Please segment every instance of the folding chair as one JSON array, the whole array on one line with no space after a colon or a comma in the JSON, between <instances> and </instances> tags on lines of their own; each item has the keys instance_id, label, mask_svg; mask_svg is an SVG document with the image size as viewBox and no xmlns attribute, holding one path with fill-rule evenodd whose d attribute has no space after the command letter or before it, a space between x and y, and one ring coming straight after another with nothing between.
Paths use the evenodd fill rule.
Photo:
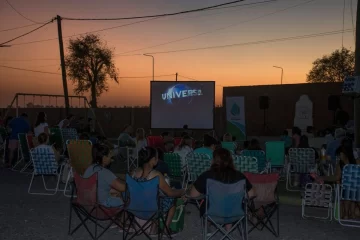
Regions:
<instances>
[{"instance_id":1,"label":"folding chair","mask_svg":"<svg viewBox=\"0 0 360 240\"><path fill-rule=\"evenodd\" d=\"M179 154L175 153L164 153L164 161L168 166L170 169L170 178L174 181L179 181L179 179L182 183L182 188L185 184L186 167L186 165L184 169L181 164L181 158Z\"/></svg>"},{"instance_id":2,"label":"folding chair","mask_svg":"<svg viewBox=\"0 0 360 240\"><path fill-rule=\"evenodd\" d=\"M269 230L271 233L277 237L279 236L279 201L277 191L277 187L279 179L279 173L263 174L243 173L254 188L256 193L256 197L253 197L250 201L248 207L250 217L249 222L252 226L249 231L249 233L253 231L256 228L261 231L265 228ZM276 214L277 218L277 223L275 228L271 218Z\"/></svg>"},{"instance_id":3,"label":"folding chair","mask_svg":"<svg viewBox=\"0 0 360 240\"><path fill-rule=\"evenodd\" d=\"M187 187L187 183L195 181L197 178L199 176L204 172L210 169L211 165L211 160L210 156L206 154L190 152L186 157L187 173L186 189Z\"/></svg>"},{"instance_id":4,"label":"folding chair","mask_svg":"<svg viewBox=\"0 0 360 240\"><path fill-rule=\"evenodd\" d=\"M6 128L2 127L0 127L0 136L2 141L0 143L0 152L3 151L4 151L4 155L3 156L5 160L5 155L6 147L7 143L8 135Z\"/></svg>"},{"instance_id":5,"label":"folding chair","mask_svg":"<svg viewBox=\"0 0 360 240\"><path fill-rule=\"evenodd\" d=\"M71 167L66 177L66 181L65 188L67 190L68 186L72 186L69 184L72 180L73 176L73 171L77 172L78 174L83 175L86 170L92 163L93 158L92 153L92 145L91 141L87 140L68 140L67 143L67 148L69 156L69 162ZM68 197L72 196L66 193L68 191L64 191L64 195Z\"/></svg>"},{"instance_id":6,"label":"folding chair","mask_svg":"<svg viewBox=\"0 0 360 240\"><path fill-rule=\"evenodd\" d=\"M152 224L157 224L158 232L158 239L162 238L163 231L161 231L160 225L161 221L166 222L166 217L164 217L165 213L161 211L159 192L159 178L157 177L147 181L138 181L132 178L127 174L126 177L126 184L127 188L126 195L126 201L128 204L125 208L126 213L128 214L127 218L124 222L130 221L128 228L124 233L123 239L132 239L142 234L149 239L152 239L149 235L148 230L152 228ZM165 224L164 229L166 231L166 235L171 239L170 232ZM130 235L130 228L134 228L135 232ZM144 204L144 200L146 200L146 204Z\"/></svg>"},{"instance_id":7,"label":"folding chair","mask_svg":"<svg viewBox=\"0 0 360 240\"><path fill-rule=\"evenodd\" d=\"M236 183L230 184L225 184L211 179L207 179L206 208L202 224L204 229L203 233L206 240L214 238L218 232L224 235L220 238L216 236L216 239L228 239L232 240L240 238L230 236L235 230L239 230L240 233L243 240L247 239L247 213L246 188L245 190L246 180L242 180ZM210 222L216 227L216 231L208 234L208 222ZM231 228L228 232L224 227L229 224L231 224Z\"/></svg>"},{"instance_id":8,"label":"folding chair","mask_svg":"<svg viewBox=\"0 0 360 240\"><path fill-rule=\"evenodd\" d=\"M310 183L306 184L304 196L302 202L302 217L305 218L314 218L326 220L332 220L332 213L333 209L332 202L333 198L332 197L332 188L330 185L326 184L321 184ZM306 208L316 208L327 209L328 211L327 217L321 217L313 215L307 215L306 212Z\"/></svg>"},{"instance_id":9,"label":"folding chair","mask_svg":"<svg viewBox=\"0 0 360 240\"><path fill-rule=\"evenodd\" d=\"M18 134L19 144L19 150L20 154L17 155L20 156L20 160L19 158L18 160L12 168L12 170L16 171L16 168L19 164L24 163L25 165L21 168L20 172L24 172L27 169L32 165L32 161L31 160L29 147L27 141L27 134L23 133L19 133L21 134Z\"/></svg>"},{"instance_id":10,"label":"folding chair","mask_svg":"<svg viewBox=\"0 0 360 240\"><path fill-rule=\"evenodd\" d=\"M76 188L76 198L74 198L74 188L71 200L68 231L68 235L73 235L79 228L83 226L90 235L93 240L98 239L109 229L112 224L116 224L119 228L123 227L119 224L121 215L123 211L123 206L118 208L108 208L99 204L97 200L98 174L96 172L88 178L84 178L75 172L74 173L74 180ZM72 219L72 214L73 210L81 222L71 231ZM89 221L95 224L95 228L94 233L90 230L87 222ZM101 224L102 222L106 222L110 222L107 224ZM102 229L98 234L98 228Z\"/></svg>"},{"instance_id":11,"label":"folding chair","mask_svg":"<svg viewBox=\"0 0 360 240\"><path fill-rule=\"evenodd\" d=\"M147 139L148 146L156 148L159 148L163 149L164 147L164 145L163 140L161 136L148 136Z\"/></svg>"},{"instance_id":12,"label":"folding chair","mask_svg":"<svg viewBox=\"0 0 360 240\"><path fill-rule=\"evenodd\" d=\"M233 154L234 154L236 147L236 143L234 142L221 142L222 149L223 148L224 148L228 150Z\"/></svg>"},{"instance_id":13,"label":"folding chair","mask_svg":"<svg viewBox=\"0 0 360 240\"><path fill-rule=\"evenodd\" d=\"M60 165L56 162L54 153L51 148L43 147L38 147L31 150L30 153L34 168L28 190L28 194L45 195L55 195L59 191L64 191L64 189L59 189L59 185L62 172L63 168L63 165ZM44 186L46 193L31 192L31 189L33 181L36 176L41 176L43 181ZM56 176L57 178L56 184L55 188L51 189L47 188L45 181L44 176ZM51 191L53 193L47 193Z\"/></svg>"},{"instance_id":14,"label":"folding chair","mask_svg":"<svg viewBox=\"0 0 360 240\"><path fill-rule=\"evenodd\" d=\"M66 148L66 144L68 140L77 140L78 138L77 130L73 128L63 128L59 130L61 130L62 140L62 145L65 153Z\"/></svg>"},{"instance_id":15,"label":"folding chair","mask_svg":"<svg viewBox=\"0 0 360 240\"><path fill-rule=\"evenodd\" d=\"M261 150L243 150L241 153L242 157L243 156L255 157L257 160L258 167L258 171L259 173L264 172L268 173L269 171L270 173L270 164L267 163L266 158L265 152Z\"/></svg>"},{"instance_id":16,"label":"folding chair","mask_svg":"<svg viewBox=\"0 0 360 240\"><path fill-rule=\"evenodd\" d=\"M335 201L337 205L337 211L338 221L341 225L351 227L360 227L360 220L356 220L344 219L341 218L341 214L342 208L341 201L348 201L355 202L359 207L360 201L360 165L349 164L344 166L342 173L342 182L339 186L337 184Z\"/></svg>"},{"instance_id":17,"label":"folding chair","mask_svg":"<svg viewBox=\"0 0 360 240\"><path fill-rule=\"evenodd\" d=\"M266 152L265 150L266 156L266 161L269 165L270 171L271 172L273 168L275 168L280 169L280 173L282 170L284 173L285 153L285 142L281 141L273 141L269 142L266 142L265 147L266 145Z\"/></svg>"},{"instance_id":18,"label":"folding chair","mask_svg":"<svg viewBox=\"0 0 360 240\"><path fill-rule=\"evenodd\" d=\"M236 168L241 172L247 172L258 173L258 165L257 160L255 157L243 156L239 156L233 155L233 160Z\"/></svg>"},{"instance_id":19,"label":"folding chair","mask_svg":"<svg viewBox=\"0 0 360 240\"><path fill-rule=\"evenodd\" d=\"M311 148L290 148L289 151L289 162L287 167L286 182L286 189L289 191L300 191L300 189L293 189L293 184L292 186L291 180L292 174L308 174L312 172L317 171L317 165L315 161L315 151Z\"/></svg>"}]
</instances>

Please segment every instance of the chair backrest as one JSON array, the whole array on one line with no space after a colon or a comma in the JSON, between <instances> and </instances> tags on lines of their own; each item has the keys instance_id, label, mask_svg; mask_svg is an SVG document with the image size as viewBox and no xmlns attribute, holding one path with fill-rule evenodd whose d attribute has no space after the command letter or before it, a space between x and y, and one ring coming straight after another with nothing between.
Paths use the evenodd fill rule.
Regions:
<instances>
[{"instance_id":1,"label":"chair backrest","mask_svg":"<svg viewBox=\"0 0 360 240\"><path fill-rule=\"evenodd\" d=\"M148 136L147 139L148 146L156 148L161 147L159 148L163 148L163 140L161 136Z\"/></svg>"},{"instance_id":2,"label":"chair backrest","mask_svg":"<svg viewBox=\"0 0 360 240\"><path fill-rule=\"evenodd\" d=\"M26 134L26 137L28 148L31 149L35 148L34 141L34 136L31 134Z\"/></svg>"},{"instance_id":3,"label":"chair backrest","mask_svg":"<svg viewBox=\"0 0 360 240\"><path fill-rule=\"evenodd\" d=\"M186 161L188 168L188 172L190 176L191 179L195 179L204 172L210 169L212 160L209 155L200 153L196 153L192 152L186 156Z\"/></svg>"},{"instance_id":4,"label":"chair backrest","mask_svg":"<svg viewBox=\"0 0 360 240\"><path fill-rule=\"evenodd\" d=\"M78 138L77 131L75 128L62 128L61 131L62 136L64 144L65 143L68 141L66 140L76 140Z\"/></svg>"},{"instance_id":5,"label":"chair backrest","mask_svg":"<svg viewBox=\"0 0 360 240\"><path fill-rule=\"evenodd\" d=\"M256 202L271 203L275 201L276 200L275 195L279 179L279 173L261 174L245 172L244 174L249 182L251 183L256 190L256 194L257 196L254 201Z\"/></svg>"},{"instance_id":6,"label":"chair backrest","mask_svg":"<svg viewBox=\"0 0 360 240\"><path fill-rule=\"evenodd\" d=\"M236 148L236 143L234 142L221 142L222 149L223 148L224 148L228 150L233 153L234 153L234 152Z\"/></svg>"},{"instance_id":7,"label":"chair backrest","mask_svg":"<svg viewBox=\"0 0 360 240\"><path fill-rule=\"evenodd\" d=\"M341 191L340 195L342 200L344 200L360 202L360 165L349 164L344 166L342 173L342 180Z\"/></svg>"},{"instance_id":8,"label":"chair backrest","mask_svg":"<svg viewBox=\"0 0 360 240\"><path fill-rule=\"evenodd\" d=\"M49 142L52 146L54 144L59 148L63 148L64 144L64 143L61 130L60 128L50 128L49 131L50 133L49 138Z\"/></svg>"},{"instance_id":9,"label":"chair backrest","mask_svg":"<svg viewBox=\"0 0 360 240\"><path fill-rule=\"evenodd\" d=\"M305 205L316 207L324 207L328 208L331 205L332 201L332 187L327 184L323 184L309 183L305 185L305 190L304 199Z\"/></svg>"},{"instance_id":10,"label":"chair backrest","mask_svg":"<svg viewBox=\"0 0 360 240\"><path fill-rule=\"evenodd\" d=\"M26 134L24 133L19 133L18 135L20 147L21 153L25 161L28 161L30 158L30 153L26 137Z\"/></svg>"},{"instance_id":11,"label":"chair backrest","mask_svg":"<svg viewBox=\"0 0 360 240\"><path fill-rule=\"evenodd\" d=\"M245 216L244 205L242 204L245 196L246 196L245 192L246 180L242 180L236 183L231 184L227 184L211 179L207 179L207 192L206 197L207 199L206 216L211 218L215 222L218 224L224 224L236 222Z\"/></svg>"},{"instance_id":12,"label":"chair backrest","mask_svg":"<svg viewBox=\"0 0 360 240\"><path fill-rule=\"evenodd\" d=\"M282 141L272 141L270 142L266 142L266 161L271 163L271 166L274 167L282 167L284 166L285 156L285 143Z\"/></svg>"},{"instance_id":13,"label":"chair backrest","mask_svg":"<svg viewBox=\"0 0 360 240\"><path fill-rule=\"evenodd\" d=\"M174 145L176 146L180 145L180 144L182 140L182 138L180 137L175 137L174 140Z\"/></svg>"},{"instance_id":14,"label":"chair backrest","mask_svg":"<svg viewBox=\"0 0 360 240\"><path fill-rule=\"evenodd\" d=\"M315 153L314 149L310 148L290 148L289 151L289 160L291 163L306 164L311 164L315 163Z\"/></svg>"},{"instance_id":15,"label":"chair backrest","mask_svg":"<svg viewBox=\"0 0 360 240\"><path fill-rule=\"evenodd\" d=\"M159 190L159 177L156 177L150 180L146 181L138 181L134 179L127 174L126 176L127 196L129 204L127 210L133 214L137 217L143 220L147 220L151 218L159 209L159 196L158 198ZM143 203L146 201L146 204Z\"/></svg>"},{"instance_id":16,"label":"chair backrest","mask_svg":"<svg viewBox=\"0 0 360 240\"><path fill-rule=\"evenodd\" d=\"M257 173L258 171L258 163L256 158L255 157L245 156L241 156L233 155L233 159L236 169L241 172L248 172Z\"/></svg>"},{"instance_id":17,"label":"chair backrest","mask_svg":"<svg viewBox=\"0 0 360 240\"><path fill-rule=\"evenodd\" d=\"M74 171L81 175L83 175L87 168L91 165L93 160L92 151L92 145L91 141L87 140L68 140L66 144L67 144L67 147L70 160L70 164Z\"/></svg>"},{"instance_id":18,"label":"chair backrest","mask_svg":"<svg viewBox=\"0 0 360 240\"><path fill-rule=\"evenodd\" d=\"M181 158L179 154L175 153L164 153L164 162L167 164L171 171L170 171L172 176L176 177L180 177L182 174L182 167Z\"/></svg>"},{"instance_id":19,"label":"chair backrest","mask_svg":"<svg viewBox=\"0 0 360 240\"><path fill-rule=\"evenodd\" d=\"M76 202L87 209L89 209L86 207L92 207L96 205L97 199L97 185L98 173L95 173L88 178L84 178L79 175L78 173L74 172L73 177L74 175L74 180L76 187Z\"/></svg>"},{"instance_id":20,"label":"chair backrest","mask_svg":"<svg viewBox=\"0 0 360 240\"><path fill-rule=\"evenodd\" d=\"M242 156L246 156L255 157L257 159L258 169L259 172L263 171L266 167L266 156L264 151L260 150L243 150L241 153Z\"/></svg>"},{"instance_id":21,"label":"chair backrest","mask_svg":"<svg viewBox=\"0 0 360 240\"><path fill-rule=\"evenodd\" d=\"M42 147L40 146L30 150L32 160L33 162L34 170L34 174L37 175L56 175L59 167L56 161L55 156L55 155L52 148L51 150L51 147Z\"/></svg>"}]
</instances>

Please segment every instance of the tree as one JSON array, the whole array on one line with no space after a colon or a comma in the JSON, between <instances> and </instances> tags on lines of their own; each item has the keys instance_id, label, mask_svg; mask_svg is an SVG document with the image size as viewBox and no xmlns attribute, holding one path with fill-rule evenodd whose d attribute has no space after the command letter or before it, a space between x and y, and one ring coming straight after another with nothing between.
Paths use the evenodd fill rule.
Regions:
<instances>
[{"instance_id":1,"label":"tree","mask_svg":"<svg viewBox=\"0 0 360 240\"><path fill-rule=\"evenodd\" d=\"M355 58L355 54L353 51L343 48L335 51L329 55L326 55L321 58L316 59L313 63L313 67L307 75L307 82L311 83L330 82L342 82L346 76L351 76L354 74Z\"/></svg>"},{"instance_id":2,"label":"tree","mask_svg":"<svg viewBox=\"0 0 360 240\"><path fill-rule=\"evenodd\" d=\"M118 73L114 63L114 50L109 48L106 43L101 40L98 35L90 34L74 39L70 39L68 49L69 53L66 58L66 64L67 74L75 85L75 94L79 95L90 90L91 95L91 99L90 103L93 108L97 108L97 99L104 91L108 91L108 86L107 81L110 79L118 83Z\"/></svg>"}]
</instances>

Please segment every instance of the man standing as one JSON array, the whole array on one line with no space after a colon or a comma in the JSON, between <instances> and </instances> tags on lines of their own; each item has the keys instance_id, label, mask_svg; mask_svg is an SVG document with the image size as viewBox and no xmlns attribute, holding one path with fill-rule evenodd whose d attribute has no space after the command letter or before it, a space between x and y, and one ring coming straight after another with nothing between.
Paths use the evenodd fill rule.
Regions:
<instances>
[{"instance_id":1,"label":"man standing","mask_svg":"<svg viewBox=\"0 0 360 240\"><path fill-rule=\"evenodd\" d=\"M11 130L11 134L10 134L8 147L9 151L9 156L8 160L5 164L6 167L12 167L14 156L16 149L18 149L19 143L18 134L23 133L27 134L26 133L30 132L30 126L27 120L28 116L25 112L19 117L12 119L8 125Z\"/></svg>"}]
</instances>

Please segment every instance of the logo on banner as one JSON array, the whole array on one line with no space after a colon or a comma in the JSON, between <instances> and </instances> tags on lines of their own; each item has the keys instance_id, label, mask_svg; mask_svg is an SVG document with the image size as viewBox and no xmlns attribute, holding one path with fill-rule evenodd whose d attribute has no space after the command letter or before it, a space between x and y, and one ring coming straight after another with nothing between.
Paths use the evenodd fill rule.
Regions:
<instances>
[{"instance_id":1,"label":"logo on banner","mask_svg":"<svg viewBox=\"0 0 360 240\"><path fill-rule=\"evenodd\" d=\"M239 116L240 114L240 107L235 103L234 102L231 108L230 113L234 116Z\"/></svg>"},{"instance_id":2,"label":"logo on banner","mask_svg":"<svg viewBox=\"0 0 360 240\"><path fill-rule=\"evenodd\" d=\"M198 97L203 95L203 93L201 89L192 88L187 85L183 84L177 84L167 89L166 93L162 93L162 100L166 101L169 104L173 104L183 102L190 104L192 101L194 97Z\"/></svg>"}]
</instances>

